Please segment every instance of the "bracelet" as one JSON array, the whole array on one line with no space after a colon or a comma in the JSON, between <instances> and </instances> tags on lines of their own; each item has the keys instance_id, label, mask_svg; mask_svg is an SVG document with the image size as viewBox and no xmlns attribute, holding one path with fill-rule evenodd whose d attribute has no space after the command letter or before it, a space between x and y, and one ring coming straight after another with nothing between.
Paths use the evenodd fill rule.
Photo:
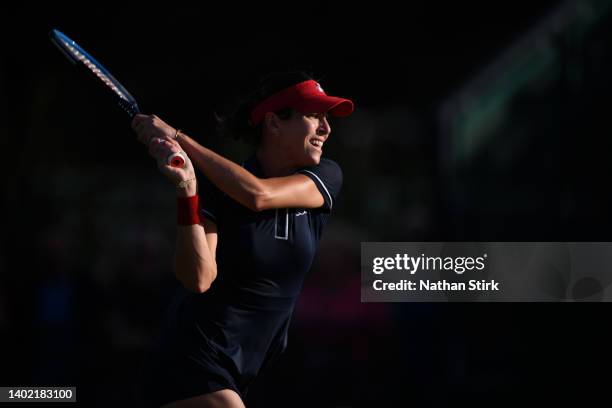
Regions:
<instances>
[{"instance_id":1,"label":"bracelet","mask_svg":"<svg viewBox=\"0 0 612 408\"><path fill-rule=\"evenodd\" d=\"M177 224L180 226L188 226L198 224L200 223L199 210L199 196L195 195L190 197L177 197Z\"/></svg>"},{"instance_id":2,"label":"bracelet","mask_svg":"<svg viewBox=\"0 0 612 408\"><path fill-rule=\"evenodd\" d=\"M174 140L177 140L178 136L181 131L181 130L177 128L173 137Z\"/></svg>"},{"instance_id":3,"label":"bracelet","mask_svg":"<svg viewBox=\"0 0 612 408\"><path fill-rule=\"evenodd\" d=\"M186 188L188 183L194 181L196 181L196 177L180 181L176 186L178 188Z\"/></svg>"}]
</instances>

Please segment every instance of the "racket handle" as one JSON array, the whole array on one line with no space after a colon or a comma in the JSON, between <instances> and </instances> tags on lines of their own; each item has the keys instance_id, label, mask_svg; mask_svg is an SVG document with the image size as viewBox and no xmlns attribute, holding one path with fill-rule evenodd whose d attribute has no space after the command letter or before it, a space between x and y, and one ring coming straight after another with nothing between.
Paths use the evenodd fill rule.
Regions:
<instances>
[{"instance_id":1,"label":"racket handle","mask_svg":"<svg viewBox=\"0 0 612 408\"><path fill-rule=\"evenodd\" d=\"M167 162L169 166L173 167L180 168L184 167L186 161L184 155L180 152L179 152L171 154L167 159Z\"/></svg>"},{"instance_id":2,"label":"racket handle","mask_svg":"<svg viewBox=\"0 0 612 408\"><path fill-rule=\"evenodd\" d=\"M119 107L127 113L131 120L137 113L138 115L140 112L139 108L136 102L132 102L121 99L119 99L118 103Z\"/></svg>"}]
</instances>

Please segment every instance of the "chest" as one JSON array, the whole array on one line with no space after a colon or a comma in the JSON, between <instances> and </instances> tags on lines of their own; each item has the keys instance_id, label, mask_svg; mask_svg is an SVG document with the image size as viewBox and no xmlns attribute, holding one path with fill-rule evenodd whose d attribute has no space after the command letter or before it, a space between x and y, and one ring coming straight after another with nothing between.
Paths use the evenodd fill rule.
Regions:
<instances>
[{"instance_id":1,"label":"chest","mask_svg":"<svg viewBox=\"0 0 612 408\"><path fill-rule=\"evenodd\" d=\"M226 214L232 213L232 217L225 217L223 224L219 225L219 244L217 252L220 263L231 266L231 270L254 271L256 276L272 278L276 277L284 279L288 278L288 274L295 276L301 276L309 270L315 255L319 233L318 217L316 211L308 209L285 208L254 212L233 203L228 203Z\"/></svg>"}]
</instances>

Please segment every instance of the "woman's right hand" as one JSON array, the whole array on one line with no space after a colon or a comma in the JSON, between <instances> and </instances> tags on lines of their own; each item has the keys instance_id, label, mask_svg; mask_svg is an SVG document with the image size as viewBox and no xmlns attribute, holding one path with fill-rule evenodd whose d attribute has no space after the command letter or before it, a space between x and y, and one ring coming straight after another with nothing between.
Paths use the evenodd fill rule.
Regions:
<instances>
[{"instance_id":1,"label":"woman's right hand","mask_svg":"<svg viewBox=\"0 0 612 408\"><path fill-rule=\"evenodd\" d=\"M176 185L178 186L180 182L190 180L189 182L183 183L185 185L180 188L178 192L188 196L196 194L196 190L195 172L191 161L185 153L181 149L180 145L174 140L163 139L154 137L150 139L148 146L150 155L156 160L159 170ZM168 164L168 159L172 154L178 152L182 152L185 159L185 163L183 167L173 167Z\"/></svg>"}]
</instances>

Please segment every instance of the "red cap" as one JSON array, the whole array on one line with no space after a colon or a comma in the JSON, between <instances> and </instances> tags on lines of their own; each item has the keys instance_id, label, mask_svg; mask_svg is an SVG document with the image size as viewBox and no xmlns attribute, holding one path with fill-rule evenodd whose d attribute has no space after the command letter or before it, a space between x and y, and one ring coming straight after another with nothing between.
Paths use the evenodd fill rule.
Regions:
<instances>
[{"instance_id":1,"label":"red cap","mask_svg":"<svg viewBox=\"0 0 612 408\"><path fill-rule=\"evenodd\" d=\"M273 112L290 107L302 113L329 113L337 117L342 117L350 115L354 111L354 106L353 102L347 99L336 97L326 95L321 86L315 80L309 80L297 84L278 92L259 102L251 112L251 122L253 126L258 125L263 119L267 112Z\"/></svg>"}]
</instances>

